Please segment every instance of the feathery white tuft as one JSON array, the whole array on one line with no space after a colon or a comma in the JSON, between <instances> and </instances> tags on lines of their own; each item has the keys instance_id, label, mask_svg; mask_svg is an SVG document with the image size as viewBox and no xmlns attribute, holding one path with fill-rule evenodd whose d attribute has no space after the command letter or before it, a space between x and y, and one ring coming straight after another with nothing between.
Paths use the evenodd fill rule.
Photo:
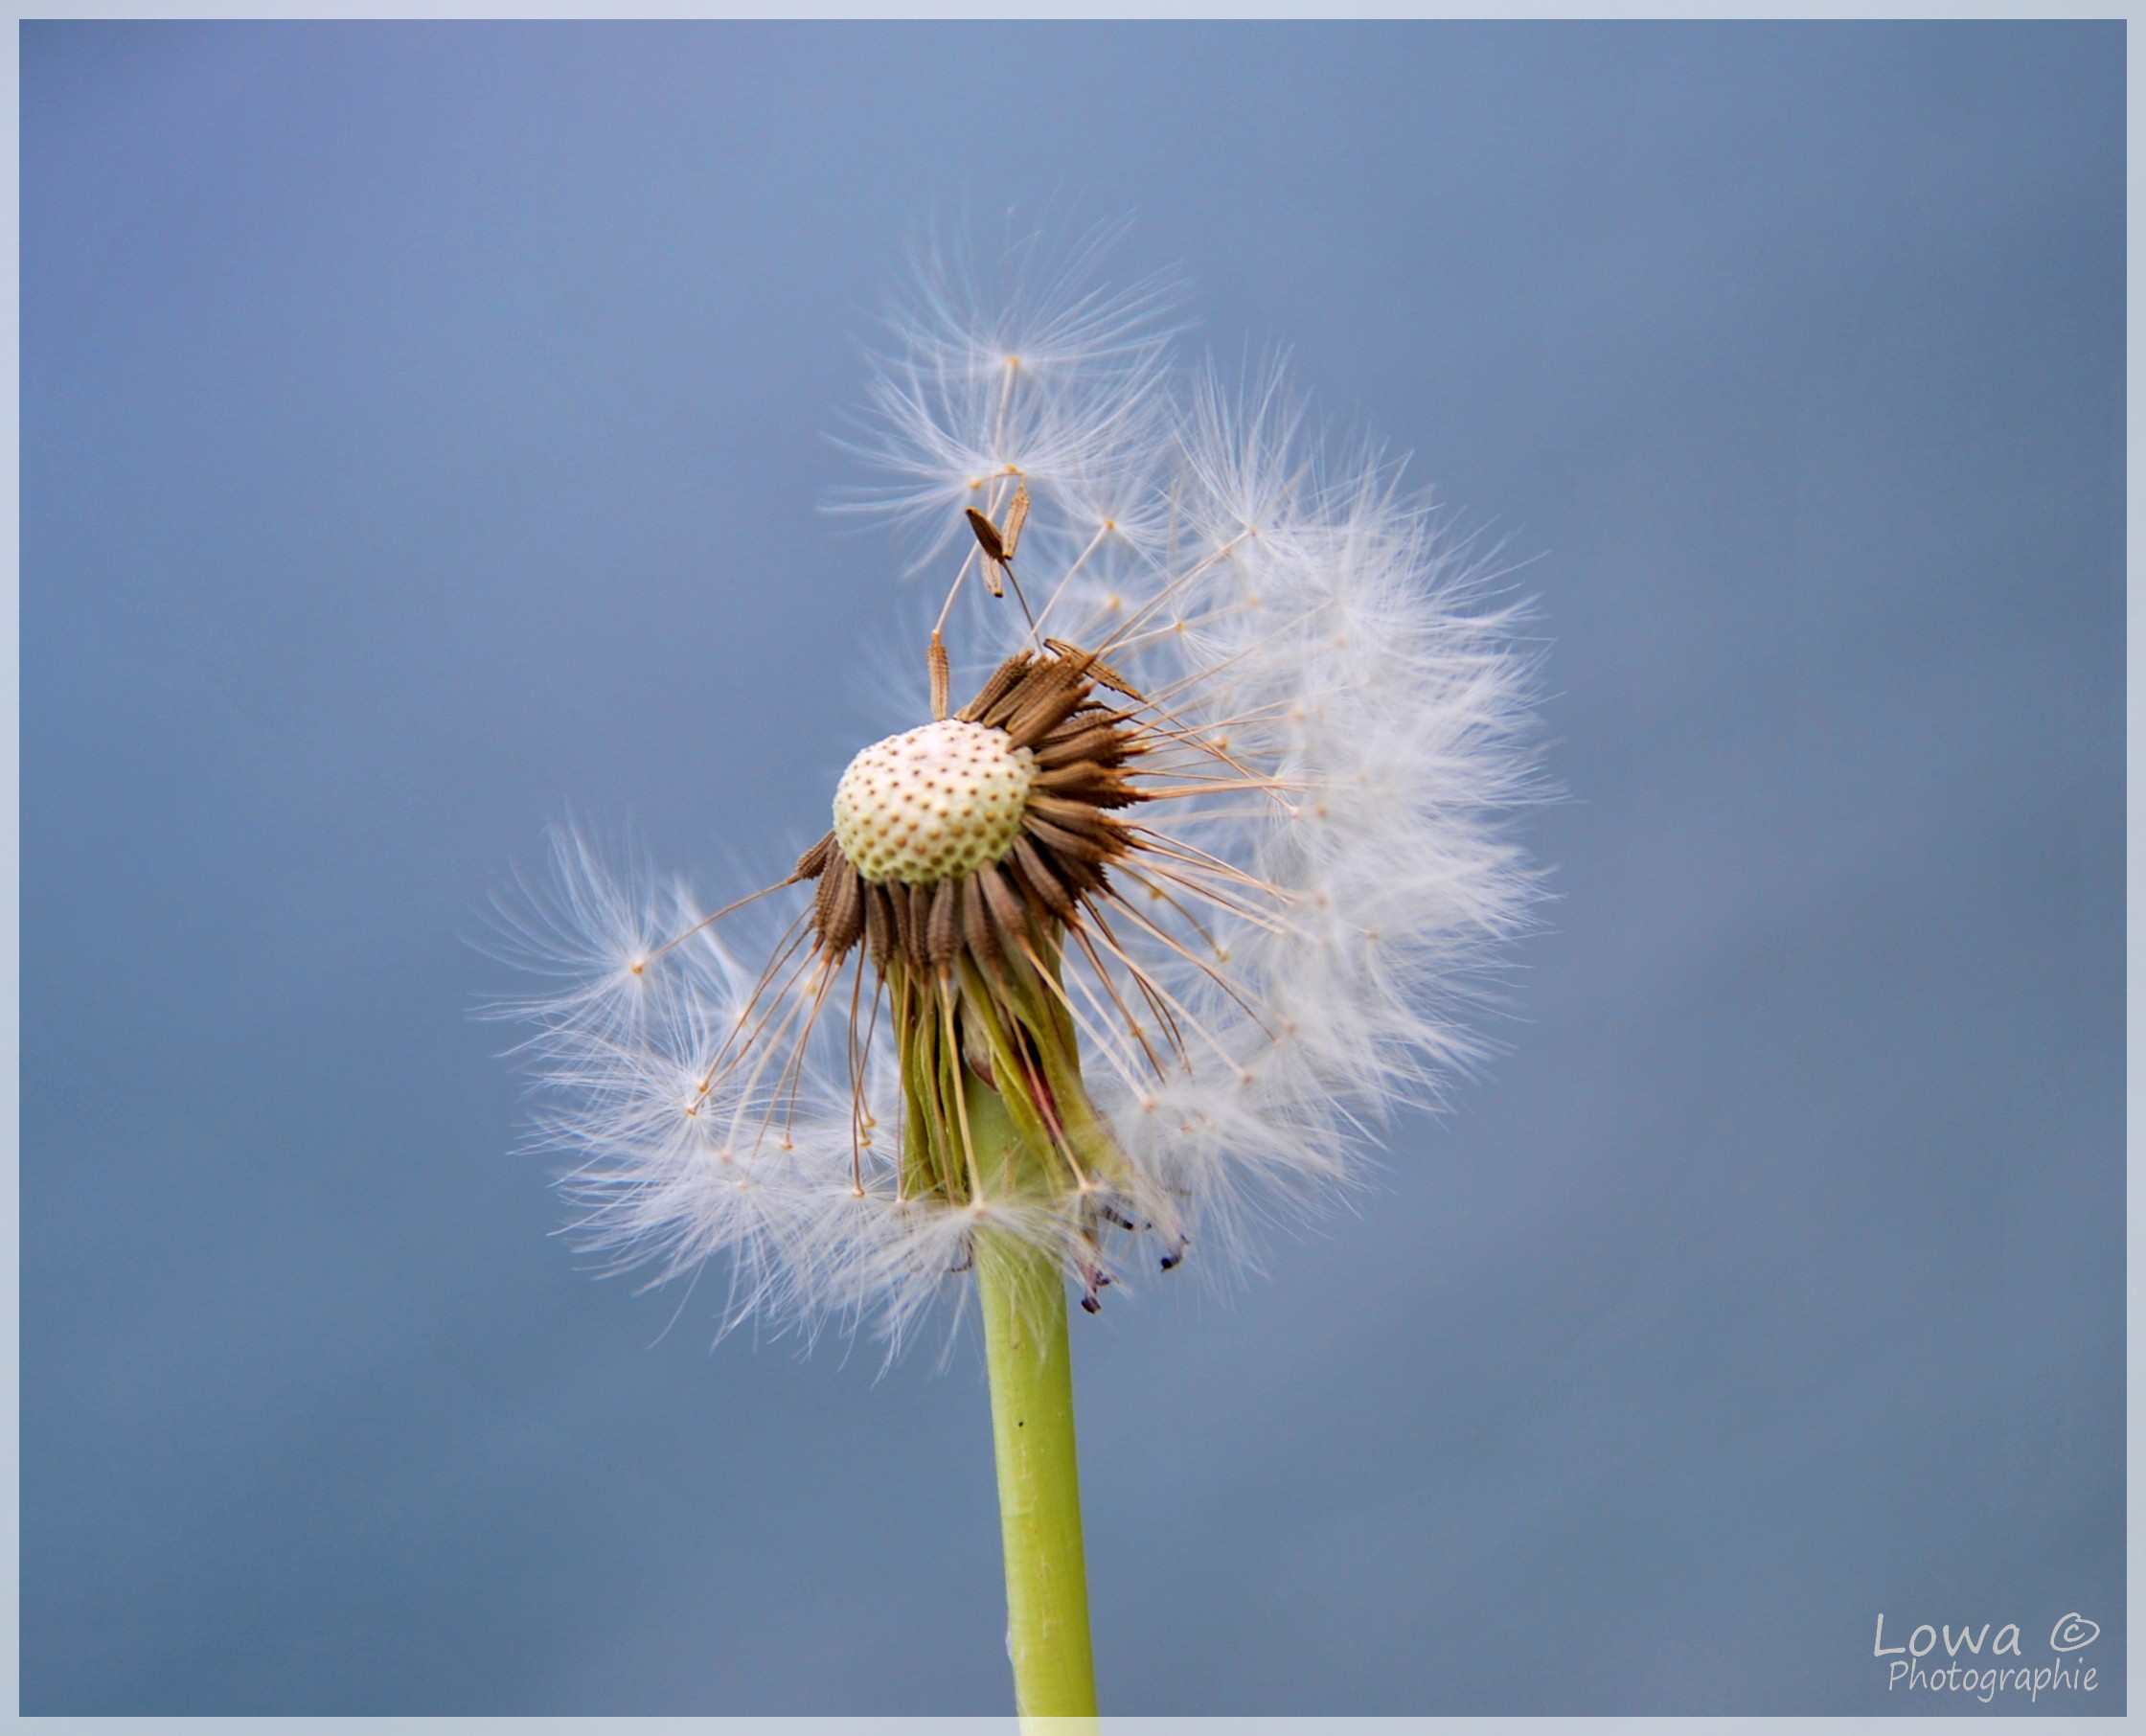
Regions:
<instances>
[{"instance_id":1,"label":"feathery white tuft","mask_svg":"<svg viewBox=\"0 0 2146 1736\"><path fill-rule=\"evenodd\" d=\"M1176 878L1115 873L1128 910L1107 948L1066 947L1063 965L1089 1091L1133 1168L1132 1205L1174 1251L1193 1241L1212 1263L1252 1219L1346 1181L1373 1129L1398 1104L1426 1102L1484 1049L1466 1022L1505 943L1526 928L1539 887L1507 825L1515 808L1538 798L1523 605L1497 593L1484 563L1375 450L1326 448L1277 368L1234 387L1175 362L1155 286L1106 294L1086 255L990 308L961 269L929 263L872 381L866 452L892 483L847 504L895 518L947 576L976 561L962 510L1002 518L1017 486L1031 498L1016 567L1019 599L970 585L947 634L959 667L976 674L1048 637L1094 650L1213 765L1235 768L1132 812ZM1054 1246L1091 1291L1098 1279L1092 1225L1030 1200L952 1205L901 1196L900 1084L860 959L854 983L817 971L794 887L717 921L635 869L618 877L572 834L555 838L548 893L521 920L519 940L559 980L511 1009L537 1027L525 1047L541 1089L538 1141L574 1158L566 1187L591 1245L666 1277L726 1255L730 1323L755 1312L804 1324L873 1314L896 1332L960 1270L980 1222ZM1135 969L1155 985L1182 1033L1181 1056L1160 1064L1142 1050Z\"/></svg>"}]
</instances>

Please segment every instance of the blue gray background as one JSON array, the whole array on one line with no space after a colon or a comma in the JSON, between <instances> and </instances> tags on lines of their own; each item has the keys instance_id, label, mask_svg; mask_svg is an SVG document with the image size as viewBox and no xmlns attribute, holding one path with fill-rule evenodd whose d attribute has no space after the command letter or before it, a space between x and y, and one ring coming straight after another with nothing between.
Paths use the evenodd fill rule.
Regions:
<instances>
[{"instance_id":1,"label":"blue gray background","mask_svg":"<svg viewBox=\"0 0 2146 1736\"><path fill-rule=\"evenodd\" d=\"M1546 611L1553 767L1571 796L1530 825L1562 898L1523 958L1506 1054L1444 1120L1404 1123L1360 1209L1274 1244L1266 1272L1219 1294L1184 1274L1078 1324L1083 1444L1105 1708L1134 1713L1906 1710L1871 1654L1874 1624L2020 1622L2031 1662L2066 1610L2100 1621L2100 1686L2038 1709L2117 1710L2124 1689L2122 1175L2123 27L1020 26L193 27L79 23L22 27L23 695L22 1684L32 1713L999 1711L1008 1701L985 1392L975 1360L711 1339L711 1301L592 1281L560 1241L540 1166L513 1156L517 1089L469 1002L502 974L468 948L487 891L571 808L719 885L730 850L808 835L870 712L838 674L914 616L888 544L819 515L879 297L931 214L1131 216L1123 269L1179 268L1205 344L1289 343L1333 414L1375 428L1518 557Z\"/></svg>"}]
</instances>

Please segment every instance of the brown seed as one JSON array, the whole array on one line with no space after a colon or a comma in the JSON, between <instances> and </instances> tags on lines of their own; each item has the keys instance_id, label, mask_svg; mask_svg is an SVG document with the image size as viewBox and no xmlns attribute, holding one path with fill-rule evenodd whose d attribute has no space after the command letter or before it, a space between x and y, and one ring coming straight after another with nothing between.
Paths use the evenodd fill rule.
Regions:
<instances>
[{"instance_id":1,"label":"brown seed","mask_svg":"<svg viewBox=\"0 0 2146 1736\"><path fill-rule=\"evenodd\" d=\"M1069 799L1058 794L1036 792L1031 794L1026 809L1027 815L1050 821L1073 833L1115 846L1122 841L1122 833L1117 824L1101 813L1096 804Z\"/></svg>"},{"instance_id":2,"label":"brown seed","mask_svg":"<svg viewBox=\"0 0 2146 1736\"><path fill-rule=\"evenodd\" d=\"M955 955L960 930L959 883L951 879L940 880L932 894L926 936L927 962L934 967L943 969L951 963Z\"/></svg>"},{"instance_id":3,"label":"brown seed","mask_svg":"<svg viewBox=\"0 0 2146 1736\"><path fill-rule=\"evenodd\" d=\"M1033 660L1028 653L1022 652L1004 661L987 681L975 699L958 715L963 721L986 721L990 712L1015 688Z\"/></svg>"},{"instance_id":4,"label":"brown seed","mask_svg":"<svg viewBox=\"0 0 2146 1736\"><path fill-rule=\"evenodd\" d=\"M998 530L988 516L973 508L967 508L965 513L974 535L986 557L994 561L1003 562L1006 558L1006 550Z\"/></svg>"},{"instance_id":5,"label":"brown seed","mask_svg":"<svg viewBox=\"0 0 2146 1736\"><path fill-rule=\"evenodd\" d=\"M1070 919L1074 909L1073 902L1066 890L1043 860L1029 837L1024 836L1016 840L1009 858L1025 889L1062 921Z\"/></svg>"},{"instance_id":6,"label":"brown seed","mask_svg":"<svg viewBox=\"0 0 2146 1736\"><path fill-rule=\"evenodd\" d=\"M1049 846L1060 855L1072 859L1100 863L1125 853L1126 847L1122 834L1099 834L1094 829L1084 825L1077 830L1045 818L1035 812L1033 804L1024 823L1031 838ZM1096 814L1095 819L1097 827L1110 827L1112 823Z\"/></svg>"},{"instance_id":7,"label":"brown seed","mask_svg":"<svg viewBox=\"0 0 2146 1736\"><path fill-rule=\"evenodd\" d=\"M1061 657L1077 662L1083 672L1101 684L1136 700L1144 700L1145 697L1128 683L1120 674L1099 657L1068 642L1047 637L1044 642L1047 648Z\"/></svg>"},{"instance_id":8,"label":"brown seed","mask_svg":"<svg viewBox=\"0 0 2146 1736\"><path fill-rule=\"evenodd\" d=\"M899 882L889 882L882 887L893 921L895 945L904 958L917 959L920 952L912 921L906 886Z\"/></svg>"},{"instance_id":9,"label":"brown seed","mask_svg":"<svg viewBox=\"0 0 2146 1736\"><path fill-rule=\"evenodd\" d=\"M983 894L983 902L989 905L997 935L1008 954L1017 950L1027 926L1021 899L1000 866L994 865L979 870L973 878L976 885Z\"/></svg>"},{"instance_id":10,"label":"brown seed","mask_svg":"<svg viewBox=\"0 0 2146 1736\"><path fill-rule=\"evenodd\" d=\"M866 883L863 890L865 929L869 955L874 966L882 972L891 955L895 938L894 920L885 888Z\"/></svg>"},{"instance_id":11,"label":"brown seed","mask_svg":"<svg viewBox=\"0 0 2146 1736\"><path fill-rule=\"evenodd\" d=\"M1032 683L1033 692L1024 692L1013 716L1002 725L1016 746L1034 746L1084 702L1087 683L1066 664L1055 662L1042 666L1050 678Z\"/></svg>"},{"instance_id":12,"label":"brown seed","mask_svg":"<svg viewBox=\"0 0 2146 1736\"><path fill-rule=\"evenodd\" d=\"M824 943L834 900L837 877L823 873L817 882L810 924L814 932Z\"/></svg>"},{"instance_id":13,"label":"brown seed","mask_svg":"<svg viewBox=\"0 0 2146 1736\"><path fill-rule=\"evenodd\" d=\"M946 719L950 693L950 669L947 655L941 633L936 628L932 632L927 652L927 667L929 677L932 712L935 720Z\"/></svg>"},{"instance_id":14,"label":"brown seed","mask_svg":"<svg viewBox=\"0 0 2146 1736\"><path fill-rule=\"evenodd\" d=\"M834 886L834 895L829 905L828 919L821 934L822 944L829 957L838 960L856 943L862 928L862 883L853 865L838 853L834 857L830 873L823 878L823 885L832 880Z\"/></svg>"},{"instance_id":15,"label":"brown seed","mask_svg":"<svg viewBox=\"0 0 2146 1736\"><path fill-rule=\"evenodd\" d=\"M964 889L961 901L964 937L970 952L984 970L995 978L998 973L1000 952L981 879L983 874L996 875L994 870L987 868L978 875L972 875Z\"/></svg>"},{"instance_id":16,"label":"brown seed","mask_svg":"<svg viewBox=\"0 0 2146 1736\"><path fill-rule=\"evenodd\" d=\"M1041 741L1033 749L1039 768L1050 769L1084 760L1093 760L1106 765L1116 765L1137 751L1137 744L1128 740L1116 723L1107 721L1084 725L1075 732Z\"/></svg>"},{"instance_id":17,"label":"brown seed","mask_svg":"<svg viewBox=\"0 0 2146 1736\"><path fill-rule=\"evenodd\" d=\"M836 851L835 834L831 830L798 858L794 871L795 877L800 879L816 878L822 873L829 856Z\"/></svg>"}]
</instances>

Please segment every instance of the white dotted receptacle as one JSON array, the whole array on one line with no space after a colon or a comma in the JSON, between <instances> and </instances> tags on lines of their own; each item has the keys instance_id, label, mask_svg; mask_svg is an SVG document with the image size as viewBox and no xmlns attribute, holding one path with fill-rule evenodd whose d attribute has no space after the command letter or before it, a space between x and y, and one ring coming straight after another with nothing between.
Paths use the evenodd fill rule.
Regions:
<instances>
[{"instance_id":1,"label":"white dotted receptacle","mask_svg":"<svg viewBox=\"0 0 2146 1736\"><path fill-rule=\"evenodd\" d=\"M866 880L926 884L962 877L1004 855L1017 837L1035 768L1032 751L1015 747L1004 730L951 719L908 731L868 746L854 759L838 784L833 808L835 837L845 856Z\"/></svg>"}]
</instances>

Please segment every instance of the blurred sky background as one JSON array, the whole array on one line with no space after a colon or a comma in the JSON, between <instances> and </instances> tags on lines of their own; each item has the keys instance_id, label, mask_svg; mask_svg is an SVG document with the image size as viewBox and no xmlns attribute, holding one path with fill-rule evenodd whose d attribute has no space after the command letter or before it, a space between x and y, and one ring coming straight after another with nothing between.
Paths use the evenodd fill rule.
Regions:
<instances>
[{"instance_id":1,"label":"blurred sky background","mask_svg":"<svg viewBox=\"0 0 2146 1736\"><path fill-rule=\"evenodd\" d=\"M1188 1269L1074 1323L1102 1702L1107 1712L1818 1712L1976 1709L1887 1694L1873 1624L2019 1622L2030 1663L2067 1610L2100 1622L2099 1686L2038 1711L2123 1705L2123 26L487 26L26 24L22 28L22 1708L28 1713L1000 1712L1011 1699L981 1359L712 1337L716 1302L588 1276L536 1160L513 1156L518 1088L472 998L510 980L471 948L488 892L571 810L719 890L733 857L807 841L884 697L843 675L918 616L890 540L818 511L858 469L829 441L866 379L858 350L924 222L970 213L978 233L1127 217L1123 273L1180 272L1196 348L1286 343L1336 419L1373 429L1527 567L1549 635L1551 765L1571 798L1529 824L1562 900L1521 958L1507 1053L1441 1120L1404 1123L1359 1212L1275 1241L1265 1275L1221 1292Z\"/></svg>"}]
</instances>

